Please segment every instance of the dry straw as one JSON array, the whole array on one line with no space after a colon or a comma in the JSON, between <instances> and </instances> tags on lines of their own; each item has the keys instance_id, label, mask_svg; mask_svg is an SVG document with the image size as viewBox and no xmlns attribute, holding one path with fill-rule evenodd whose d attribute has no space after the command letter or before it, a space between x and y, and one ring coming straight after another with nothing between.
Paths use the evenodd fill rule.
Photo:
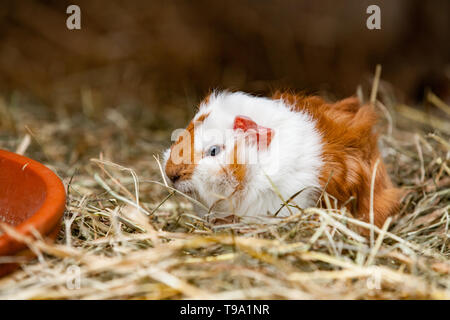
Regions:
<instances>
[{"instance_id":1,"label":"dry straw","mask_svg":"<svg viewBox=\"0 0 450 320\"><path fill-rule=\"evenodd\" d=\"M425 113L420 108L391 104L378 77L375 84L380 88L378 103L372 91L371 99L381 116L380 130L389 133L381 136L382 154L394 182L405 190L400 213L387 221L382 228L352 218L346 210L335 206L333 198L324 191L323 196L328 207L301 209L284 202L292 212L291 217L219 223L211 217L201 218L195 215L191 198L169 187L162 178L158 159L152 157L168 145L169 132L148 129L131 105L126 109L104 110L106 117L94 119L85 114L67 115L62 113L55 118L39 106L23 106L11 110L2 99L0 112L8 114L8 121L0 122L9 132L0 136L0 147L16 150L42 161L53 169L63 178L68 190L67 208L59 237L55 244L23 237L4 224L2 230L27 243L39 257L23 264L18 271L0 280L0 299L304 299L450 299L449 227L450 183L449 107L431 93L427 98L444 116ZM371 236L368 241L356 232L356 227L369 228ZM2 257L0 262L15 261L15 257ZM36 119L36 110L49 117ZM116 124L117 114L122 114L120 128Z\"/></svg>"}]
</instances>

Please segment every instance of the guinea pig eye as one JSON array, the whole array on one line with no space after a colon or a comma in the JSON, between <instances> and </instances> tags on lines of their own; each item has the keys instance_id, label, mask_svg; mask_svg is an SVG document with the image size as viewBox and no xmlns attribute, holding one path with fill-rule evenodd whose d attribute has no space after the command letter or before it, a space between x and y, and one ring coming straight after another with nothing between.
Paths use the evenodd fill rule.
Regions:
<instances>
[{"instance_id":1,"label":"guinea pig eye","mask_svg":"<svg viewBox=\"0 0 450 320\"><path fill-rule=\"evenodd\" d=\"M221 147L217 145L213 145L215 146L212 146L208 149L207 154L208 156L212 156L213 157L219 154L221 150Z\"/></svg>"}]
</instances>

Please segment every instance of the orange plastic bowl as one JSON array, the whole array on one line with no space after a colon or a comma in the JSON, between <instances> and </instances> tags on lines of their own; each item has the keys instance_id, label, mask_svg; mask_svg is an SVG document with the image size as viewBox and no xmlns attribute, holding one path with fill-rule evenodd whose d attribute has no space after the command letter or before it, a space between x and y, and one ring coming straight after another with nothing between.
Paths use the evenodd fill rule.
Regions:
<instances>
[{"instance_id":1,"label":"orange plastic bowl","mask_svg":"<svg viewBox=\"0 0 450 320\"><path fill-rule=\"evenodd\" d=\"M60 220L65 210L66 193L62 182L51 170L36 161L4 150L0 150L0 222L13 226L19 234L31 236L34 229L42 235L55 240L60 228ZM22 256L29 257L33 255L27 249L25 244L12 238L9 234L4 233L0 235L0 256ZM19 266L17 263L0 263L0 276L10 272Z\"/></svg>"}]
</instances>

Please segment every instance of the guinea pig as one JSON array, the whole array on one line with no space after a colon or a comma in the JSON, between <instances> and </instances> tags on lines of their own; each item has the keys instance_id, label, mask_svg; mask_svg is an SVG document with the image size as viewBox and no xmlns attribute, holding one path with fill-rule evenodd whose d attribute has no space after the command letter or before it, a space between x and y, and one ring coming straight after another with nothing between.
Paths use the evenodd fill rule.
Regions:
<instances>
[{"instance_id":1,"label":"guinea pig","mask_svg":"<svg viewBox=\"0 0 450 320\"><path fill-rule=\"evenodd\" d=\"M188 126L175 137L173 145L163 154L165 174L176 189L195 198L216 214L257 217L276 215L281 217L290 215L292 210L285 202L303 208L319 205L324 190L341 206L345 206L355 217L366 222L370 221L371 182L375 164L379 158L374 182L373 209L375 226L381 227L387 218L397 210L399 197L398 189L394 188L383 164L377 145L377 135L374 129L377 117L372 105L360 105L358 98L351 97L335 103L328 103L320 97L278 92L269 98L254 96L240 92L213 92L200 103L198 112ZM206 211L198 209L201 216Z\"/></svg>"}]
</instances>

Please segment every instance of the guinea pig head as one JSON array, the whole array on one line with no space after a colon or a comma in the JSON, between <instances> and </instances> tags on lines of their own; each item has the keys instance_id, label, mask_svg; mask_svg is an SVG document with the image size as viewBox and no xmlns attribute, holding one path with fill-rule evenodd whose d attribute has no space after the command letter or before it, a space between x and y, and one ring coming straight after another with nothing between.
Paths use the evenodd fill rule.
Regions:
<instances>
[{"instance_id":1,"label":"guinea pig head","mask_svg":"<svg viewBox=\"0 0 450 320\"><path fill-rule=\"evenodd\" d=\"M237 198L246 185L247 180L251 178L252 164L257 162L259 154L266 151L273 139L275 133L273 129L261 125L248 116L217 110L203 102L198 113L185 129L174 132L173 139L174 143L165 153L164 157L165 163L165 174L176 189L193 196L209 207L213 206L217 209L225 206L228 211L237 202ZM220 206L216 207L218 202L223 202Z\"/></svg>"}]
</instances>

